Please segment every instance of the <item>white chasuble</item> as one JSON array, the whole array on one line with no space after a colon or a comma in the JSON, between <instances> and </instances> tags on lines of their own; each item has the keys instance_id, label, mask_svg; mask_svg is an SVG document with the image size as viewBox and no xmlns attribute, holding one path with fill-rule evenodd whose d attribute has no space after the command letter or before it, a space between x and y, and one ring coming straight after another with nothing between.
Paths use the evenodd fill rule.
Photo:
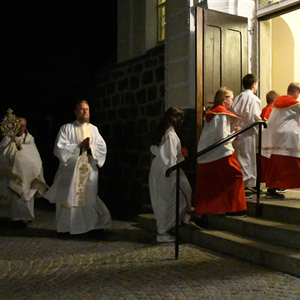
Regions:
<instances>
[{"instance_id":1,"label":"white chasuble","mask_svg":"<svg viewBox=\"0 0 300 300\"><path fill-rule=\"evenodd\" d=\"M106 144L95 125L89 124L82 125L77 120L75 122L63 125L58 133L54 149L54 154L60 161L59 168L55 176L53 184L44 197L53 203L60 203L66 206L74 207L79 206L93 206L96 201L98 189L98 173L97 164L100 168L104 164L106 156ZM80 155L80 144L88 135L90 138L91 155L87 155L86 150Z\"/></svg>"},{"instance_id":2,"label":"white chasuble","mask_svg":"<svg viewBox=\"0 0 300 300\"><path fill-rule=\"evenodd\" d=\"M111 228L111 216L106 206L98 196L98 167L102 167L106 158L106 144L99 132L97 127L91 124L82 124L75 120L74 122L63 125L58 133L54 149L54 154L60 161L59 168L55 176L53 184L44 197L52 203L56 203L56 230L59 232L69 232L72 234L79 234L87 232L94 229L107 228ZM91 154L88 154L86 150L80 150L80 144L86 137L90 137L90 142Z\"/></svg>"}]
</instances>

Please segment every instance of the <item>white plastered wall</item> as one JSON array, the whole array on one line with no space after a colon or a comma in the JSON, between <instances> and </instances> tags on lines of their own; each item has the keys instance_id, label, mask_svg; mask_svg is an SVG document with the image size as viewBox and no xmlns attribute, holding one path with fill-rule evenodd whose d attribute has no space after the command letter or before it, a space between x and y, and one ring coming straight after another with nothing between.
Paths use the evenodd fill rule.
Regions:
<instances>
[{"instance_id":1,"label":"white plastered wall","mask_svg":"<svg viewBox=\"0 0 300 300\"><path fill-rule=\"evenodd\" d=\"M286 94L287 86L294 81L300 82L300 37L299 26L300 10L294 11L276 18L272 19L272 63L273 67L272 72L272 88L276 90L280 94Z\"/></svg>"},{"instance_id":2,"label":"white plastered wall","mask_svg":"<svg viewBox=\"0 0 300 300\"><path fill-rule=\"evenodd\" d=\"M266 106L266 93L272 89L281 95L286 94L287 88L290 83L294 81L300 82L300 63L299 59L300 51L300 34L298 30L298 26L300 15L300 10L294 11L269 20L260 22L260 66L261 94L262 106Z\"/></svg>"}]
</instances>

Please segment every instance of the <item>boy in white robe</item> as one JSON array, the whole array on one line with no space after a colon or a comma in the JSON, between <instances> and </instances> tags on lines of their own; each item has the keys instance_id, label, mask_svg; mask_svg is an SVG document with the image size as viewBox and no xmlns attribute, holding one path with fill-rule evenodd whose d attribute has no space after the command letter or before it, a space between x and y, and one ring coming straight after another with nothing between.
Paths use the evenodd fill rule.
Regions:
<instances>
[{"instance_id":1,"label":"boy in white robe","mask_svg":"<svg viewBox=\"0 0 300 300\"><path fill-rule=\"evenodd\" d=\"M82 234L94 230L98 230L106 228L111 228L111 217L106 205L102 202L98 196L98 167L102 167L106 158L106 144L99 132L97 127L89 123L89 106L86 101L82 100L78 102L75 110L76 120L71 123L63 125L58 133L54 149L54 154L60 161L59 168L55 176L53 184L45 196L49 201L56 204L56 228L58 233Z\"/></svg>"},{"instance_id":2,"label":"boy in white robe","mask_svg":"<svg viewBox=\"0 0 300 300\"><path fill-rule=\"evenodd\" d=\"M288 86L287 95L280 96L276 98L273 109L268 120L268 134L264 143L262 150L270 155L270 160L266 176L266 183L269 188L277 189L300 188L300 107L300 103L298 100L300 93L300 84L297 82L293 82ZM269 198L278 198L275 193L274 197Z\"/></svg>"},{"instance_id":3,"label":"boy in white robe","mask_svg":"<svg viewBox=\"0 0 300 300\"><path fill-rule=\"evenodd\" d=\"M241 118L238 122L238 128L244 128L261 119L260 117L261 111L261 101L255 94L258 88L258 80L256 76L252 74L248 74L243 77L243 85L245 90L235 98L230 109L232 112ZM258 128L252 128L239 136L233 143L234 148L243 174L244 186L253 189L256 185L256 178L257 174L256 165L256 152L257 136Z\"/></svg>"}]
</instances>

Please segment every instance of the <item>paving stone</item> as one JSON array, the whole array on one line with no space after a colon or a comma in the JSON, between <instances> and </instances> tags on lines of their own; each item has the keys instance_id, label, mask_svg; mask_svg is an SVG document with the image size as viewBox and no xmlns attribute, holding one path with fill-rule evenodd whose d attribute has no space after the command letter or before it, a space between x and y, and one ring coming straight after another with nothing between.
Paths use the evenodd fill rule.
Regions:
<instances>
[{"instance_id":1,"label":"paving stone","mask_svg":"<svg viewBox=\"0 0 300 300\"><path fill-rule=\"evenodd\" d=\"M178 260L174 260L174 244L156 244L155 239L155 234L137 228L135 223L118 221L113 221L113 229L109 231L107 239L103 240L90 239L87 235L73 236L60 236L55 233L55 211L36 208L36 219L27 229L18 231L13 229L9 222L3 222L0 231L0 275L1 283L0 300L13 299L52 299L56 300L81 299L123 299L238 299L300 299L300 278L267 269L189 244L181 244L180 249L180 256Z\"/></svg>"}]
</instances>

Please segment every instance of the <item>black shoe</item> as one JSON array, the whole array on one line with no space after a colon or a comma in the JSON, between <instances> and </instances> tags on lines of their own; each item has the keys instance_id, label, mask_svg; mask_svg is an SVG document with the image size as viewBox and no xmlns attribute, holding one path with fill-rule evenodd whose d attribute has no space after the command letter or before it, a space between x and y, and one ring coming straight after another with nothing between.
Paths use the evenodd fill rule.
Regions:
<instances>
[{"instance_id":1,"label":"black shoe","mask_svg":"<svg viewBox=\"0 0 300 300\"><path fill-rule=\"evenodd\" d=\"M243 210L245 211L230 212L225 213L226 216L241 217L247 217L247 211Z\"/></svg>"},{"instance_id":2,"label":"black shoe","mask_svg":"<svg viewBox=\"0 0 300 300\"><path fill-rule=\"evenodd\" d=\"M268 199L285 199L285 196L283 194L277 193L275 188L268 188L265 198Z\"/></svg>"},{"instance_id":3,"label":"black shoe","mask_svg":"<svg viewBox=\"0 0 300 300\"><path fill-rule=\"evenodd\" d=\"M193 223L197 226L195 227L200 227L200 229L209 229L209 227L208 216L206 214L202 214L204 215L200 215L202 216L200 217L193 216L191 219L190 223L193 224Z\"/></svg>"}]
</instances>

